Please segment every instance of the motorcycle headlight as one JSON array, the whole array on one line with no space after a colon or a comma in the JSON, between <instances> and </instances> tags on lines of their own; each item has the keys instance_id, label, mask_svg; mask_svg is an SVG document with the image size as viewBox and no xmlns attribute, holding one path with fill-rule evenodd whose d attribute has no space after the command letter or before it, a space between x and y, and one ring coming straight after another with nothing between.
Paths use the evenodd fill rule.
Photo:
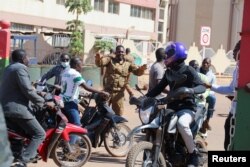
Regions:
<instances>
[{"instance_id":1,"label":"motorcycle headlight","mask_svg":"<svg viewBox=\"0 0 250 167\"><path fill-rule=\"evenodd\" d=\"M142 123L145 124L149 123L151 113L153 112L153 106L150 107L144 110L140 109L139 110L139 115Z\"/></svg>"}]
</instances>

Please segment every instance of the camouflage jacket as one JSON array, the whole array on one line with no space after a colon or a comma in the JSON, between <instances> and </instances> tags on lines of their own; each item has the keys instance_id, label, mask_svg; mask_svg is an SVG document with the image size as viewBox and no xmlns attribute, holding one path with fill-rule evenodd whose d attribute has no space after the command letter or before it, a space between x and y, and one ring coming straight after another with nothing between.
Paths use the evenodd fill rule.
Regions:
<instances>
[{"instance_id":1,"label":"camouflage jacket","mask_svg":"<svg viewBox=\"0 0 250 167\"><path fill-rule=\"evenodd\" d=\"M130 61L125 60L121 62L118 62L117 59L114 58L110 56L104 56L106 57L102 57L100 60L96 60L96 65L100 67L106 67L105 80L106 83L102 84L104 85L104 89L110 92L119 91L121 91L125 89L125 87L128 83L128 77L131 71L134 75L135 75L139 76L144 74L144 70L134 64Z\"/></svg>"}]
</instances>

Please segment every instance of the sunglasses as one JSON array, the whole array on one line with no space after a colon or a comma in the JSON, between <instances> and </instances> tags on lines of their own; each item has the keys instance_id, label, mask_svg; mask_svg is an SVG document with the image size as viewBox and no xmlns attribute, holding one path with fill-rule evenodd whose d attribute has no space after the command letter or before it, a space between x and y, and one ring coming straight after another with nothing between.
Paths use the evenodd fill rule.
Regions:
<instances>
[{"instance_id":1,"label":"sunglasses","mask_svg":"<svg viewBox=\"0 0 250 167\"><path fill-rule=\"evenodd\" d=\"M68 59L61 59L61 62L68 62L70 60Z\"/></svg>"}]
</instances>

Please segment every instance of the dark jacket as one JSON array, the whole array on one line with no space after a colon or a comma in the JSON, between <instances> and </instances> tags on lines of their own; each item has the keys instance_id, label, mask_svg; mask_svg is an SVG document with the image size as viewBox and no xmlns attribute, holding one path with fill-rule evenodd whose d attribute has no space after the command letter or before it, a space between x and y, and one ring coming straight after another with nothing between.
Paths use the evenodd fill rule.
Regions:
<instances>
[{"instance_id":1,"label":"dark jacket","mask_svg":"<svg viewBox=\"0 0 250 167\"><path fill-rule=\"evenodd\" d=\"M44 105L44 99L38 95L31 85L30 77L28 73L27 68L26 66L20 63L14 63L7 66L3 74L1 83L0 88L0 98L5 116L6 117L10 117L28 119L32 118L33 116L28 109L29 101L41 107Z\"/></svg>"},{"instance_id":2,"label":"dark jacket","mask_svg":"<svg viewBox=\"0 0 250 167\"><path fill-rule=\"evenodd\" d=\"M45 79L46 81L53 77L55 77L54 84L57 85L61 85L61 77L62 71L66 68L61 65L57 65L55 66L48 71L48 72L43 75L40 81L41 82L43 82Z\"/></svg>"},{"instance_id":3,"label":"dark jacket","mask_svg":"<svg viewBox=\"0 0 250 167\"><path fill-rule=\"evenodd\" d=\"M169 85L171 91L175 90L181 87L193 88L195 94L199 94L205 92L206 88L203 86L203 82L200 79L196 71L188 66L183 62L177 66L171 69L167 69L165 73L163 78L158 85L157 85L150 91L145 95L149 97L154 97L161 93L165 88L165 87ZM182 100L176 100L170 103L169 103L167 107L177 111L183 109L188 109L195 110L195 105L196 107L194 95L193 97L189 97ZM183 83L177 84L174 82L175 78L178 78L184 75L185 75L187 78Z\"/></svg>"}]
</instances>

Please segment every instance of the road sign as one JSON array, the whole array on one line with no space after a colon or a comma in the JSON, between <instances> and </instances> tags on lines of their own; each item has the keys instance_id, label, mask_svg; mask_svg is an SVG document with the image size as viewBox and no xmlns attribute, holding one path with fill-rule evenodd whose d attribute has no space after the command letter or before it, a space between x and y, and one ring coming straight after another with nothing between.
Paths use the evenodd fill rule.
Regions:
<instances>
[{"instance_id":1,"label":"road sign","mask_svg":"<svg viewBox=\"0 0 250 167\"><path fill-rule=\"evenodd\" d=\"M210 45L210 40L211 32L211 28L207 26L202 26L201 29L200 43L202 46L206 46Z\"/></svg>"}]
</instances>

